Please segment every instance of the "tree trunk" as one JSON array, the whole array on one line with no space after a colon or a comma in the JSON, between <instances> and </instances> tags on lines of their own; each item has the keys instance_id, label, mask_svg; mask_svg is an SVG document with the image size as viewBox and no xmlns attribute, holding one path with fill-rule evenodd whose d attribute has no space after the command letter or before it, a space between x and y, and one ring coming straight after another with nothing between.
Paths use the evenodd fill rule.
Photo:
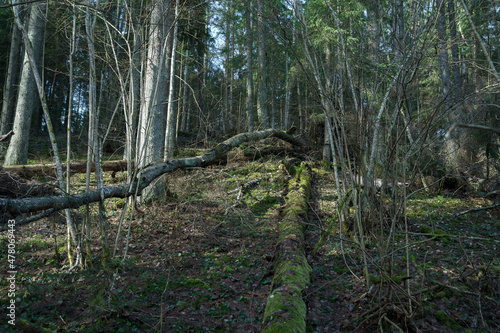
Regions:
<instances>
[{"instance_id":1,"label":"tree trunk","mask_svg":"<svg viewBox=\"0 0 500 333\"><path fill-rule=\"evenodd\" d=\"M289 128L291 125L291 106L292 92L295 82L295 75L294 71L295 69L294 62L290 60L288 55L286 55L286 85L285 100L284 113L281 126L284 126L284 128ZM292 43L291 47L295 49L298 37L297 21L299 18L298 8L299 8L298 0L293 0L293 17L294 17L292 29Z\"/></svg>"},{"instance_id":2,"label":"tree trunk","mask_svg":"<svg viewBox=\"0 0 500 333\"><path fill-rule=\"evenodd\" d=\"M165 33L167 20L167 2L164 0L157 0L151 13L149 37L144 83L144 98L141 107L138 145L137 154L137 165L143 166L163 158L163 147L165 136L165 110L163 105L165 88L165 82L163 78L165 71L165 55L167 47L167 42Z\"/></svg>"},{"instance_id":3,"label":"tree trunk","mask_svg":"<svg viewBox=\"0 0 500 333\"><path fill-rule=\"evenodd\" d=\"M126 144L124 156L125 160L133 161L135 157L135 153L137 133L137 125L141 98L140 94L141 80L141 49L143 41L141 37L141 28L140 23L136 22L137 18L141 16L141 11L138 0L133 2L132 12L129 18L129 24L133 35L132 48L132 53L130 56L130 72L128 108L124 110L126 123Z\"/></svg>"},{"instance_id":4,"label":"tree trunk","mask_svg":"<svg viewBox=\"0 0 500 333\"><path fill-rule=\"evenodd\" d=\"M438 38L438 58L442 87L442 94L444 111L448 113L452 116L450 108L452 104L453 96L450 95L451 85L449 64L447 43L448 43L447 33L445 0L438 0L436 3L438 13L436 26ZM446 153L446 162L451 168L456 166L459 147L459 142L456 138L447 141L443 147Z\"/></svg>"},{"instance_id":5,"label":"tree trunk","mask_svg":"<svg viewBox=\"0 0 500 333\"><path fill-rule=\"evenodd\" d=\"M14 133L7 151L4 164L7 165L26 164L28 153L28 145L30 134L31 119L34 110L38 110L39 104L39 96L36 95L37 88L29 58L25 50L24 60L23 62L14 121ZM31 3L31 10L27 35L29 42L32 46L34 59L41 59L43 51L45 24L44 17L47 3Z\"/></svg>"},{"instance_id":6,"label":"tree trunk","mask_svg":"<svg viewBox=\"0 0 500 333\"><path fill-rule=\"evenodd\" d=\"M453 79L454 83L453 87L454 95L454 103L458 103L462 98L462 90L463 84L461 75L460 71L459 58L459 52L457 34L455 14L455 4L454 0L448 0L448 7L449 27L451 46L452 63Z\"/></svg>"},{"instance_id":7,"label":"tree trunk","mask_svg":"<svg viewBox=\"0 0 500 333\"><path fill-rule=\"evenodd\" d=\"M252 15L252 4L251 0L246 0L246 25L247 43L246 47L247 57L247 105L248 131L253 133L255 120L254 121L253 98L253 73L252 69L253 65L252 48L253 50Z\"/></svg>"},{"instance_id":8,"label":"tree trunk","mask_svg":"<svg viewBox=\"0 0 500 333\"><path fill-rule=\"evenodd\" d=\"M281 125L285 128L289 128L291 125L291 107L292 91L295 81L295 76L291 68L292 62L287 58L286 83L285 102L283 119Z\"/></svg>"},{"instance_id":9,"label":"tree trunk","mask_svg":"<svg viewBox=\"0 0 500 333\"><path fill-rule=\"evenodd\" d=\"M182 118L181 127L182 131L186 131L189 126L189 117L190 109L187 104L188 102L188 93L187 91L188 85L187 81L188 77L188 59L189 54L190 53L186 52L186 62L184 65L183 75L182 88Z\"/></svg>"},{"instance_id":10,"label":"tree trunk","mask_svg":"<svg viewBox=\"0 0 500 333\"><path fill-rule=\"evenodd\" d=\"M170 68L169 89L167 116L165 140L164 157L165 161L173 156L176 138L175 134L176 132L176 120L177 116L174 98L175 88L176 61L177 45L178 19L179 17L179 0L176 0L175 7L174 29L173 31L172 44Z\"/></svg>"},{"instance_id":11,"label":"tree trunk","mask_svg":"<svg viewBox=\"0 0 500 333\"><path fill-rule=\"evenodd\" d=\"M258 94L257 105L257 110L259 126L260 129L265 129L270 128L269 121L269 115L267 105L267 73L265 40L266 36L265 32L264 11L264 0L257 0L257 22L258 44L258 53L259 71L260 77Z\"/></svg>"},{"instance_id":12,"label":"tree trunk","mask_svg":"<svg viewBox=\"0 0 500 333\"><path fill-rule=\"evenodd\" d=\"M22 45L21 34L15 23L12 27L12 32L8 66L6 79L4 84L3 97L0 125L0 135L8 133L12 128L12 123L15 112L16 95L19 77Z\"/></svg>"}]
</instances>

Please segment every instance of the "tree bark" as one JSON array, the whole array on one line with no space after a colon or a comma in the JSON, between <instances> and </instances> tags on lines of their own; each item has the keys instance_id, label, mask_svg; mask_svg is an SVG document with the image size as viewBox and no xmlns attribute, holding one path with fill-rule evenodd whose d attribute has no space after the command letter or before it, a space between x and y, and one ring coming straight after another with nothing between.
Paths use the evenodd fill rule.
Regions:
<instances>
[{"instance_id":1,"label":"tree bark","mask_svg":"<svg viewBox=\"0 0 500 333\"><path fill-rule=\"evenodd\" d=\"M14 121L14 133L7 151L4 164L7 165L26 164L27 160L29 135L33 111L39 107L39 98L36 93L37 88L29 57L25 52L23 63ZM32 46L34 59L40 59L43 51L45 25L44 20L45 11L47 4L42 2L31 3L31 10L27 35L30 45Z\"/></svg>"},{"instance_id":2,"label":"tree bark","mask_svg":"<svg viewBox=\"0 0 500 333\"><path fill-rule=\"evenodd\" d=\"M258 58L260 78L259 85L257 104L257 111L260 128L265 129L270 128L269 121L269 114L267 106L267 74L265 38L264 5L264 0L257 0L257 22L258 44Z\"/></svg>"},{"instance_id":3,"label":"tree bark","mask_svg":"<svg viewBox=\"0 0 500 333\"><path fill-rule=\"evenodd\" d=\"M141 49L143 40L142 40L140 32L141 29L140 22L135 21L137 17L141 17L141 11L138 0L132 3L131 14L128 18L132 33L132 54L130 54L130 68L129 93L129 103L128 108L124 110L126 122L126 144L124 156L124 159L132 161L135 157L135 150L136 144L135 140L137 136L137 125L140 106L140 96L141 64Z\"/></svg>"},{"instance_id":4,"label":"tree bark","mask_svg":"<svg viewBox=\"0 0 500 333\"><path fill-rule=\"evenodd\" d=\"M455 4L454 0L448 0L448 6L449 28L451 44L452 66L453 78L454 84L453 88L454 94L454 102L457 103L462 99L462 90L463 84L461 75L460 71L459 58L459 52L457 34L455 14Z\"/></svg>"},{"instance_id":5,"label":"tree bark","mask_svg":"<svg viewBox=\"0 0 500 333\"><path fill-rule=\"evenodd\" d=\"M163 148L165 136L165 109L163 104L165 88L165 81L163 77L165 74L165 58L168 40L166 37L167 15L167 2L164 0L157 0L151 13L149 39L144 82L144 98L141 106L139 131L138 148L136 152L138 165L145 165L162 159Z\"/></svg>"},{"instance_id":6,"label":"tree bark","mask_svg":"<svg viewBox=\"0 0 500 333\"><path fill-rule=\"evenodd\" d=\"M164 160L166 160L173 157L174 149L176 138L176 121L177 115L174 98L175 87L176 63L177 41L178 26L179 10L179 0L176 0L175 7L174 30L173 32L170 69L168 105L167 113L166 128L164 151Z\"/></svg>"},{"instance_id":7,"label":"tree bark","mask_svg":"<svg viewBox=\"0 0 500 333\"><path fill-rule=\"evenodd\" d=\"M4 87L0 126L0 135L5 134L11 130L15 111L15 99L19 77L22 45L21 38L21 33L15 23L12 27L11 45L10 50L8 67Z\"/></svg>"},{"instance_id":8,"label":"tree bark","mask_svg":"<svg viewBox=\"0 0 500 333\"><path fill-rule=\"evenodd\" d=\"M253 101L253 73L252 69L253 65L253 59L252 52L253 46L252 19L251 4L252 4L251 0L246 0L246 15L247 43L246 47L247 57L247 96L247 107L248 129L249 132L253 132L255 122L254 118Z\"/></svg>"}]
</instances>

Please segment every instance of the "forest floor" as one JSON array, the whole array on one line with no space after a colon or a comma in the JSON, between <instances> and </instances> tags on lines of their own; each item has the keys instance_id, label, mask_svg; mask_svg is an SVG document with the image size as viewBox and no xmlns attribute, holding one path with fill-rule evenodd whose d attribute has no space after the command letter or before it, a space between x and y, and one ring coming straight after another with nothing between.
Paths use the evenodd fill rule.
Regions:
<instances>
[{"instance_id":1,"label":"forest floor","mask_svg":"<svg viewBox=\"0 0 500 333\"><path fill-rule=\"evenodd\" d=\"M61 214L16 229L16 315L38 326L61 332L259 332L267 297L272 285L272 266L278 225L286 191L286 176L279 166L280 158L274 157L248 161L236 151L226 164L176 171L166 176L166 197L142 207L131 221L126 220L118 239L115 257L103 269L101 239L96 227L92 237L93 267L68 273L65 241L66 228ZM443 195L417 195L407 201L407 229L400 220L392 239L391 252L383 256L383 246L367 238L365 252L371 279L369 289L363 274L363 253L348 235L341 235L337 226L316 256L307 256L312 269L311 283L304 294L307 306L308 332L391 332L406 331L437 332L500 332L500 210L485 210L455 217L456 213L475 207L483 207L492 203L480 197ZM337 196L332 174L316 169L306 237L306 250L310 252L334 215ZM123 199L107 200L107 241L113 254ZM1 307L7 309L7 237L5 232L0 235L0 259L5 264L0 273ZM388 282L378 274L381 263L392 268L387 274L394 278ZM5 317L0 323L0 332L16 332ZM259 180L240 193L237 188L251 180ZM122 182L125 176L119 173L107 182ZM130 227L130 239L126 250L125 237ZM98 214L94 205L92 215Z\"/></svg>"}]
</instances>

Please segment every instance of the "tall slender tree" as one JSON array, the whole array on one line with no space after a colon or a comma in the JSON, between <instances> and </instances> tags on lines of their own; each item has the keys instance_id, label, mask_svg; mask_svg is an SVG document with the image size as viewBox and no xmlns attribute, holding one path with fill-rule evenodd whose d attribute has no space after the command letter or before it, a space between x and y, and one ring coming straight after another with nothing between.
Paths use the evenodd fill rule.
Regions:
<instances>
[{"instance_id":1,"label":"tall slender tree","mask_svg":"<svg viewBox=\"0 0 500 333\"><path fill-rule=\"evenodd\" d=\"M248 131L253 132L255 126L253 92L254 94L253 79L253 43L252 4L252 0L246 0L246 34L247 38L246 51L247 62L246 60L246 75L247 79L246 83L247 95L247 107Z\"/></svg>"},{"instance_id":2,"label":"tall slender tree","mask_svg":"<svg viewBox=\"0 0 500 333\"><path fill-rule=\"evenodd\" d=\"M266 46L266 25L264 17L265 13L264 4L264 0L257 0L257 22L258 56L258 64L260 80L259 80L257 104L257 112L259 125L260 129L266 129L270 127L269 120L269 114L267 104L268 93L267 82Z\"/></svg>"},{"instance_id":3,"label":"tall slender tree","mask_svg":"<svg viewBox=\"0 0 500 333\"><path fill-rule=\"evenodd\" d=\"M164 160L166 160L173 157L176 135L175 136L176 130L177 118L175 97L174 95L176 84L175 86L176 78L176 61L178 33L179 9L179 0L176 0L175 7L175 13L173 25L174 26L172 39L171 56L169 79L169 91L167 105L168 103L167 114L167 118L165 140Z\"/></svg>"},{"instance_id":4,"label":"tall slender tree","mask_svg":"<svg viewBox=\"0 0 500 333\"><path fill-rule=\"evenodd\" d=\"M7 73L4 85L3 94L3 99L0 123L0 135L4 135L11 130L15 111L16 96L20 70L22 45L21 34L15 23L12 27L11 40L9 56Z\"/></svg>"},{"instance_id":5,"label":"tall slender tree","mask_svg":"<svg viewBox=\"0 0 500 333\"><path fill-rule=\"evenodd\" d=\"M35 110L40 107L39 98L34 92L37 88L29 58L25 52L17 98L17 102L13 126L14 134L10 142L6 155L4 165L26 164L28 157L28 145L30 134L31 118ZM45 19L47 6L47 2L35 2L30 5L31 10L30 12L27 36L33 50L33 57L38 61L42 59L43 52L45 25Z\"/></svg>"}]
</instances>

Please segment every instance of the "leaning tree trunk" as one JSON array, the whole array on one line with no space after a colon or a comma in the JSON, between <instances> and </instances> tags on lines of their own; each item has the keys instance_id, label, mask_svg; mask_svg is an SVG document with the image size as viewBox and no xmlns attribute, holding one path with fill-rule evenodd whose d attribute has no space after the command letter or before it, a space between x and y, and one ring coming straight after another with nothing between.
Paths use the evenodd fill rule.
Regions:
<instances>
[{"instance_id":1,"label":"leaning tree trunk","mask_svg":"<svg viewBox=\"0 0 500 333\"><path fill-rule=\"evenodd\" d=\"M31 123L31 119L34 109L38 109L39 105L39 99L36 93L37 88L29 57L26 50L25 52L17 99L17 103L13 127L14 133L7 151L4 164L7 165L26 164L28 153L28 146ZM45 11L47 4L42 2L36 2L31 4L31 10L28 29L26 37L33 51L32 57L37 60L41 58L43 50L45 25L44 19Z\"/></svg>"}]
</instances>

